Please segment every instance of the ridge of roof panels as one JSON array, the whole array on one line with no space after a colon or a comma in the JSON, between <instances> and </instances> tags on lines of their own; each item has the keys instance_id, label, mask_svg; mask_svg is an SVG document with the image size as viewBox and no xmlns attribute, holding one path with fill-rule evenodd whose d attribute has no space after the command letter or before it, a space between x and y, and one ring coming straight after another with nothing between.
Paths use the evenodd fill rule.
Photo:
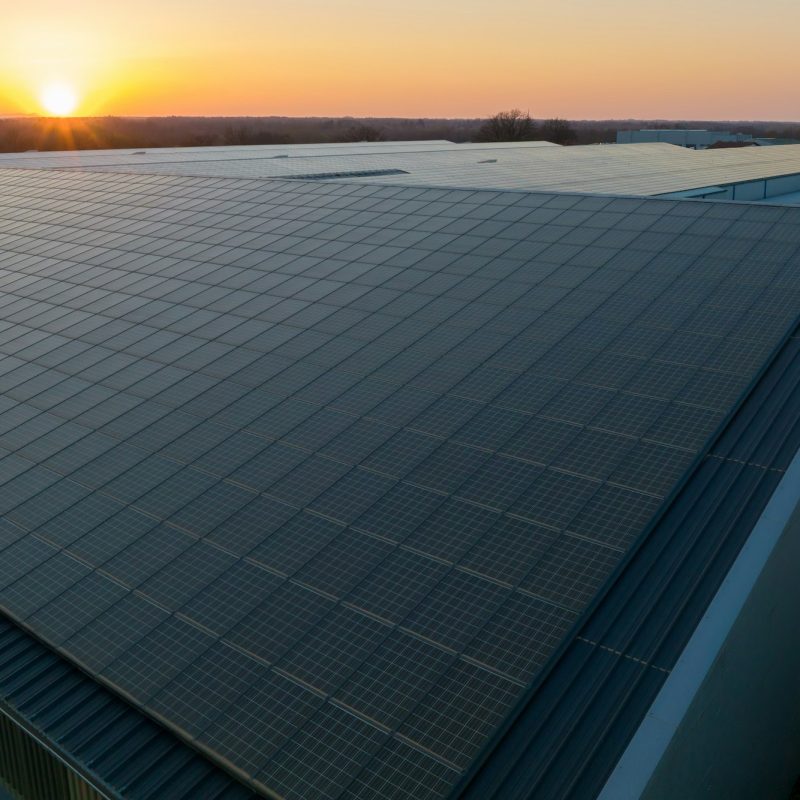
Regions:
<instances>
[{"instance_id":1,"label":"ridge of roof panels","mask_svg":"<svg viewBox=\"0 0 800 800\"><path fill-rule=\"evenodd\" d=\"M593 599L674 492L800 315L800 209L695 202L349 184L6 169L0 172L0 550L0 607L28 630L265 795L295 800L435 800L449 795L581 619Z\"/></svg>"}]
</instances>

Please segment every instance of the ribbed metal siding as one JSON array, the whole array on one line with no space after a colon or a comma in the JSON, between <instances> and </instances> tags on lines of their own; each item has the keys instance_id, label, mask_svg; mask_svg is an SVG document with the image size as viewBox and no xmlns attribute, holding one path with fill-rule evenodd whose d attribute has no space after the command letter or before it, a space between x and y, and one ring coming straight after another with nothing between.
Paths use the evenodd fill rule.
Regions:
<instances>
[{"instance_id":1,"label":"ribbed metal siding","mask_svg":"<svg viewBox=\"0 0 800 800\"><path fill-rule=\"evenodd\" d=\"M101 795L4 715L0 713L0 781L21 800L105 800L105 796Z\"/></svg>"},{"instance_id":2,"label":"ribbed metal siding","mask_svg":"<svg viewBox=\"0 0 800 800\"><path fill-rule=\"evenodd\" d=\"M136 709L99 684L8 620L0 618L0 778L26 800L99 800L103 798L125 798L129 800L257 800L258 796Z\"/></svg>"}]
</instances>

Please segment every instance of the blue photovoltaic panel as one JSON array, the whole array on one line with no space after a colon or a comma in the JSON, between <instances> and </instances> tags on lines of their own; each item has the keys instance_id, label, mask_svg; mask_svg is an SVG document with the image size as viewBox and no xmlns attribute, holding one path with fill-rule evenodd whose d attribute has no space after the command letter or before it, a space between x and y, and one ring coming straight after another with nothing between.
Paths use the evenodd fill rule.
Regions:
<instances>
[{"instance_id":1,"label":"blue photovoltaic panel","mask_svg":"<svg viewBox=\"0 0 800 800\"><path fill-rule=\"evenodd\" d=\"M435 800L448 795L785 336L800 311L800 210L621 198L134 175L0 170L0 601L8 613L261 789L292 800Z\"/></svg>"}]
</instances>

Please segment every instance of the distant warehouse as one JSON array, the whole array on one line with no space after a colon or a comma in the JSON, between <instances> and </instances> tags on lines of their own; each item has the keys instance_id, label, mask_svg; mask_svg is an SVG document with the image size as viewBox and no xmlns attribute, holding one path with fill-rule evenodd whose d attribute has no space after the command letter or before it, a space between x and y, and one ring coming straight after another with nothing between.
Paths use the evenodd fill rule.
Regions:
<instances>
[{"instance_id":1,"label":"distant warehouse","mask_svg":"<svg viewBox=\"0 0 800 800\"><path fill-rule=\"evenodd\" d=\"M642 129L638 130L622 130L617 132L617 144L633 144L657 142L662 142L692 149L704 149L719 144L737 144L757 146L766 146L782 144L798 144L797 140L790 139L754 138L750 134L700 129L695 130L673 129Z\"/></svg>"}]
</instances>

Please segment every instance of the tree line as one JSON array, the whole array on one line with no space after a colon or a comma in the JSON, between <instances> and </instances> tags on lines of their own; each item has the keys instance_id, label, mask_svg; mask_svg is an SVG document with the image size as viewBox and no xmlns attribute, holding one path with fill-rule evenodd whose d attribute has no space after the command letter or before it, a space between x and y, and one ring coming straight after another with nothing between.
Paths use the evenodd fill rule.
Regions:
<instances>
[{"instance_id":1,"label":"tree line","mask_svg":"<svg viewBox=\"0 0 800 800\"><path fill-rule=\"evenodd\" d=\"M44 151L82 149L139 149L182 146L231 146L444 139L455 142L545 140L564 145L613 142L619 129L651 127L685 127L734 130L758 136L800 138L800 125L789 123L754 123L646 120L596 120L534 119L526 112L511 108L483 119L328 118L250 117L231 118L203 117L110 117L55 119L32 116L0 118L0 152Z\"/></svg>"}]
</instances>

